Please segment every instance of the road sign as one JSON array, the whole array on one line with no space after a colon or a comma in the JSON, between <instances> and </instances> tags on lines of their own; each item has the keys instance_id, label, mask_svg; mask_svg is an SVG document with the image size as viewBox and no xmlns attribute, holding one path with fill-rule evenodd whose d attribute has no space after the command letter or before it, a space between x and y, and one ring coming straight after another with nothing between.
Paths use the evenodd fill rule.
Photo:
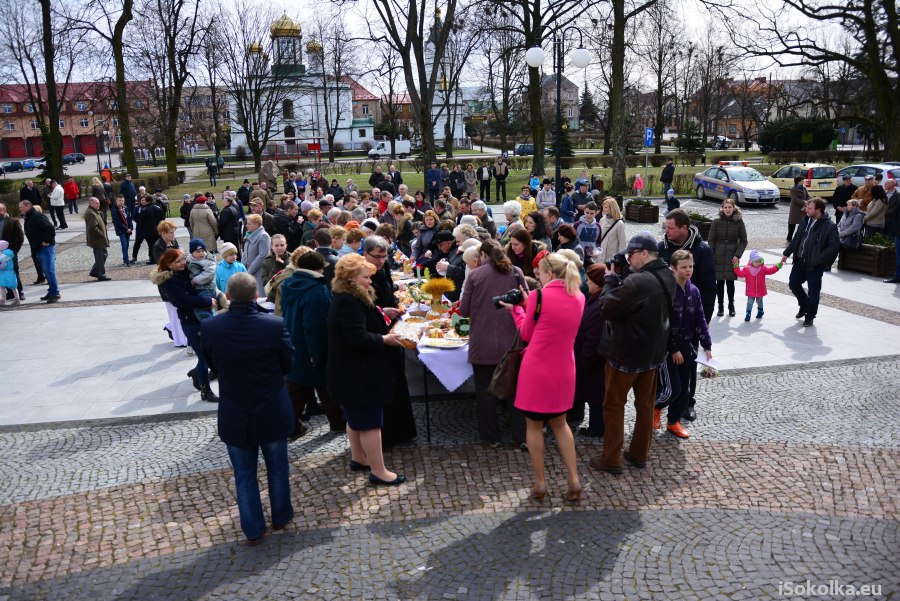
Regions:
<instances>
[{"instance_id":1,"label":"road sign","mask_svg":"<svg viewBox=\"0 0 900 601\"><path fill-rule=\"evenodd\" d=\"M649 127L645 129L644 146L648 148L654 146L654 129Z\"/></svg>"}]
</instances>

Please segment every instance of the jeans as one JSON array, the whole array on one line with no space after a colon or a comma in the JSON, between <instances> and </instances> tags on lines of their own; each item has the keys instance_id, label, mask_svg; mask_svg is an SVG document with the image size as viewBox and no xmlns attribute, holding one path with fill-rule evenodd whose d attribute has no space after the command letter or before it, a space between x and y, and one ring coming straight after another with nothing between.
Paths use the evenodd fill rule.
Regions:
<instances>
[{"instance_id":1,"label":"jeans","mask_svg":"<svg viewBox=\"0 0 900 601\"><path fill-rule=\"evenodd\" d=\"M121 246L122 255L124 264L127 265L129 264L128 253L129 246L130 236L129 234L120 234L119 238Z\"/></svg>"},{"instance_id":2,"label":"jeans","mask_svg":"<svg viewBox=\"0 0 900 601\"><path fill-rule=\"evenodd\" d=\"M190 323L182 320L181 325L189 344L194 351L197 359L196 370L197 376L201 387L209 387L209 376L208 369L204 354L200 331L200 327L199 323Z\"/></svg>"},{"instance_id":3,"label":"jeans","mask_svg":"<svg viewBox=\"0 0 900 601\"><path fill-rule=\"evenodd\" d=\"M797 299L800 309L805 309L807 321L816 318L819 302L824 269L808 267L802 259L795 259L789 279L789 288ZM808 294L803 287L804 283L808 283Z\"/></svg>"},{"instance_id":4,"label":"jeans","mask_svg":"<svg viewBox=\"0 0 900 601\"><path fill-rule=\"evenodd\" d=\"M257 476L259 450L261 449L267 472L267 479L270 501L272 525L277 527L288 523L293 516L290 494L288 453L286 438L246 448L227 444L228 454L234 470L237 500L240 517L241 528L247 539L257 539L265 533L266 528Z\"/></svg>"},{"instance_id":5,"label":"jeans","mask_svg":"<svg viewBox=\"0 0 900 601\"><path fill-rule=\"evenodd\" d=\"M55 268L55 244L47 246L42 246L38 249L37 254L44 276L48 284L48 296L59 296L59 291Z\"/></svg>"},{"instance_id":6,"label":"jeans","mask_svg":"<svg viewBox=\"0 0 900 601\"><path fill-rule=\"evenodd\" d=\"M212 173L209 176L209 182L211 187L215 187L217 184L216 174Z\"/></svg>"},{"instance_id":7,"label":"jeans","mask_svg":"<svg viewBox=\"0 0 900 601\"><path fill-rule=\"evenodd\" d=\"M39 256L39 251L41 247L31 247L31 255L37 278L36 281L39 282L45 280Z\"/></svg>"},{"instance_id":8,"label":"jeans","mask_svg":"<svg viewBox=\"0 0 900 601\"><path fill-rule=\"evenodd\" d=\"M749 317L755 300L757 307L757 317L761 317L764 312L764 297L748 297L747 299L746 312Z\"/></svg>"},{"instance_id":9,"label":"jeans","mask_svg":"<svg viewBox=\"0 0 900 601\"><path fill-rule=\"evenodd\" d=\"M663 188L663 198L666 198L667 192L668 190L673 188L672 183L673 182L662 182Z\"/></svg>"}]
</instances>

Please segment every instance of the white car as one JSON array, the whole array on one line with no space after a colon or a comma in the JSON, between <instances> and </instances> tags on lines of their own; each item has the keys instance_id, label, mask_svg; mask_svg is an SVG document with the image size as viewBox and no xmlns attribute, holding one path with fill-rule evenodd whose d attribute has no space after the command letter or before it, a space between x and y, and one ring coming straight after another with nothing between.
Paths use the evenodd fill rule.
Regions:
<instances>
[{"instance_id":1,"label":"white car","mask_svg":"<svg viewBox=\"0 0 900 601\"><path fill-rule=\"evenodd\" d=\"M779 201L779 188L756 170L747 166L747 162L735 161L722 161L718 165L711 167L700 173L695 174L694 183L697 200L731 198L736 204L760 204L773 205Z\"/></svg>"},{"instance_id":2,"label":"white car","mask_svg":"<svg viewBox=\"0 0 900 601\"><path fill-rule=\"evenodd\" d=\"M900 166L896 163L883 163L881 164L862 164L852 165L839 170L837 175L839 180L844 176L850 174L852 184L858 187L863 185L865 181L865 177L871 175L873 177L879 173L883 174L884 179L891 179L900 180Z\"/></svg>"}]
</instances>

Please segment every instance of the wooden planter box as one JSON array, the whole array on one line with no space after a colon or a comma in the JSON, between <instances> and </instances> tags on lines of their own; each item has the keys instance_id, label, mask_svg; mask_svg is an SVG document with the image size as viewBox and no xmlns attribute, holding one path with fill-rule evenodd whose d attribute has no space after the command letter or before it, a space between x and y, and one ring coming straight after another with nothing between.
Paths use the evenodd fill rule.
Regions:
<instances>
[{"instance_id":1,"label":"wooden planter box","mask_svg":"<svg viewBox=\"0 0 900 601\"><path fill-rule=\"evenodd\" d=\"M701 236L704 240L708 240L712 222L703 222L691 221L691 225L696 226Z\"/></svg>"},{"instance_id":2,"label":"wooden planter box","mask_svg":"<svg viewBox=\"0 0 900 601\"><path fill-rule=\"evenodd\" d=\"M648 206L634 205L636 204L628 203L625 208L625 218L630 221L635 221L639 223L656 223L659 219L659 207L654 205Z\"/></svg>"},{"instance_id":3,"label":"wooden planter box","mask_svg":"<svg viewBox=\"0 0 900 601\"><path fill-rule=\"evenodd\" d=\"M864 244L857 250L841 248L838 260L838 269L863 273L879 277L889 277L894 275L896 267L896 256L894 248L890 248Z\"/></svg>"}]
</instances>

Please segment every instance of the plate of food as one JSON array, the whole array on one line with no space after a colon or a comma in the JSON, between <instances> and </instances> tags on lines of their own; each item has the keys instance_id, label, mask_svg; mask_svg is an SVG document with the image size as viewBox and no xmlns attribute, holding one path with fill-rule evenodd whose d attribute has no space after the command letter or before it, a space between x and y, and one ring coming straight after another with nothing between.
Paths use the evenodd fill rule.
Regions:
<instances>
[{"instance_id":1,"label":"plate of food","mask_svg":"<svg viewBox=\"0 0 900 601\"><path fill-rule=\"evenodd\" d=\"M400 339L401 345L410 349L415 349L420 337L422 329L421 324L407 320L403 321L399 321L392 327L391 332L397 335Z\"/></svg>"},{"instance_id":2,"label":"plate of food","mask_svg":"<svg viewBox=\"0 0 900 601\"><path fill-rule=\"evenodd\" d=\"M429 347L443 349L452 349L464 347L467 343L467 340L456 338L435 338L427 337L422 339L422 344Z\"/></svg>"}]
</instances>

